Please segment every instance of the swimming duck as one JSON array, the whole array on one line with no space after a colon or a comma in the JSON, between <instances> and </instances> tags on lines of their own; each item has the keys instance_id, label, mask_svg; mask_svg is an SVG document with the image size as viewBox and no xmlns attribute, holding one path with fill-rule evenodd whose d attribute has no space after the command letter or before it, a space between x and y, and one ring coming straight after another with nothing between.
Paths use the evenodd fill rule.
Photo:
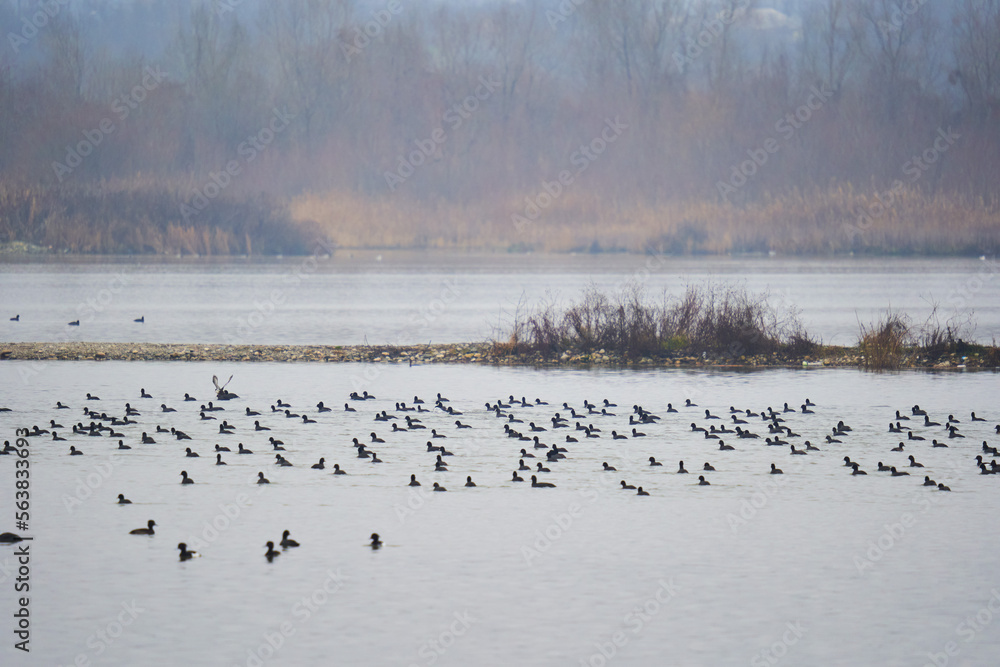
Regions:
<instances>
[{"instance_id":1,"label":"swimming duck","mask_svg":"<svg viewBox=\"0 0 1000 667\"><path fill-rule=\"evenodd\" d=\"M131 530L129 534L138 535L154 535L154 526L156 525L154 520L148 520L146 528L139 528Z\"/></svg>"}]
</instances>

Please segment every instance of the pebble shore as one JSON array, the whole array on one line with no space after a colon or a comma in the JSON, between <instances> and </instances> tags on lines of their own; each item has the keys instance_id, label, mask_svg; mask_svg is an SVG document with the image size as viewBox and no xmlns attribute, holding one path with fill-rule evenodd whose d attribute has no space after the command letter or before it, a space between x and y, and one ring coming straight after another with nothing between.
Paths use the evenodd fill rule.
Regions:
<instances>
[{"instance_id":1,"label":"pebble shore","mask_svg":"<svg viewBox=\"0 0 1000 667\"><path fill-rule=\"evenodd\" d=\"M766 355L733 358L727 356L711 357L675 355L629 360L603 350L589 353L565 352L557 356L534 354L514 355L498 353L490 343L446 344L403 346L246 345L77 342L68 343L21 342L17 343L0 343L0 360L149 361L304 362L344 363L357 362L406 364L461 363L520 366L578 367L583 366L631 367L787 368L816 367L862 367L863 359L855 348L825 347L822 355L804 358L790 358L779 355ZM959 358L930 361L915 356L904 359L903 368L966 369L986 368L975 358Z\"/></svg>"}]
</instances>

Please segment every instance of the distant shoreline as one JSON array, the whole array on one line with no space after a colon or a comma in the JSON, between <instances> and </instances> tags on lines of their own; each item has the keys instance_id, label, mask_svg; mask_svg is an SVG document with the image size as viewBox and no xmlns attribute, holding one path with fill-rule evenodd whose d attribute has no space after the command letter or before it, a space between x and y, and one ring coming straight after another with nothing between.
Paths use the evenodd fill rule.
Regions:
<instances>
[{"instance_id":1,"label":"distant shoreline","mask_svg":"<svg viewBox=\"0 0 1000 667\"><path fill-rule=\"evenodd\" d=\"M791 357L780 354L733 358L723 355L701 357L682 354L666 354L652 358L626 359L615 353L569 353L553 356L536 353L516 355L498 352L491 343L459 343L404 346L328 345L242 345L177 343L19 342L0 344L0 360L43 361L186 361L310 363L383 363L417 365L432 364L469 364L544 367L679 368L738 369L839 367L844 368L863 368L862 357L857 347L824 346L820 353L802 357ZM900 368L944 370L993 370L998 367L983 363L976 354L965 358L954 354L948 359L926 360L918 351L904 359Z\"/></svg>"}]
</instances>

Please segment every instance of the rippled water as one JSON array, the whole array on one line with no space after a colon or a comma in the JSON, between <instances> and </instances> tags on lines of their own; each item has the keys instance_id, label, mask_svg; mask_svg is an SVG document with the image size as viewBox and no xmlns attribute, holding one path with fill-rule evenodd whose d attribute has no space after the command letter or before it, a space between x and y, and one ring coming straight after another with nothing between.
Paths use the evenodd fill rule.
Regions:
<instances>
[{"instance_id":1,"label":"rippled water","mask_svg":"<svg viewBox=\"0 0 1000 667\"><path fill-rule=\"evenodd\" d=\"M743 281L753 292L769 291L773 305L797 307L808 330L830 344L855 344L859 321L867 323L888 307L910 314L919 326L937 304L941 320L976 321L975 330L962 333L985 342L1000 337L1000 282L995 259L904 259L682 258L624 255L460 255L408 252L339 252L332 257L262 261L61 258L43 263L19 262L0 264L0 341L113 341L338 344L401 344L481 341L493 334L497 325L509 324L516 310L548 300L564 303L577 299L588 284L613 293L628 281L642 285L654 300L665 291L677 296L690 283ZM81 319L81 327L66 327L66 322ZM16 314L22 315L18 324L7 320ZM144 325L131 321L144 315Z\"/></svg>"},{"instance_id":2,"label":"rippled water","mask_svg":"<svg viewBox=\"0 0 1000 667\"><path fill-rule=\"evenodd\" d=\"M4 438L20 425L77 422L86 391L101 396L100 409L120 415L126 401L141 408L139 423L123 430L132 450L116 455L115 439L73 436L63 443L32 437L32 652L29 664L70 664L81 655L97 664L633 665L657 664L922 665L946 658L949 665L991 665L1000 653L1000 618L987 606L1000 587L1000 536L996 529L1000 476L979 476L973 459L984 439L997 446L997 374L872 374L832 369L760 372L565 370L448 366L41 362L0 363ZM508 482L524 444L503 436L502 423L482 406L508 394L545 399L552 405L512 411L519 418L544 423L564 400L579 408L585 400L618 402L617 417L589 417L603 437L569 444L569 459L550 465L555 490ZM807 396L818 404L814 415L788 414L787 424L815 443L841 418L855 429L850 436L807 456L735 439L736 451L722 452L689 429L706 408L727 419L729 406L754 408L802 403ZM905 448L926 466L909 477L891 478L875 471L877 461L905 465L906 453L889 452L899 437L886 432L891 415L916 403L941 422L954 412L968 437L940 450L918 441ZM429 400L440 391L474 428L459 430L437 409L418 417L447 435L451 472L435 474L424 432L391 433L372 414L418 395ZM242 397L217 414L238 426L235 436L222 436L180 397L186 392L207 400L215 373ZM629 431L627 413L636 402L664 417L659 424L639 427L648 437L613 442L610 430ZM184 443L158 436L156 445L138 445L140 431L173 425L191 434L198 459L184 457ZM350 441L374 430L387 441L376 447L381 465L356 458ZM263 545L287 528L303 545L267 563ZM12 501L12 457L0 457L3 530ZM308 426L268 411L279 397L318 419ZM292 468L275 467L264 434L284 440ZM226 455L227 467L214 466L213 444L254 449L254 456ZM345 414L342 403L355 388L379 396ZM322 456L350 472L340 477L308 467ZM20 665L6 626L0 662ZM919 472L951 485L951 494L922 488ZM203 557L179 564L176 543L191 544ZM0 584L0 604L10 625L11 579ZM150 518L159 524L153 538L127 535ZM707 488L695 481L705 460L716 466ZM853 478L841 462L845 454L870 474ZM371 531L382 535L387 546L374 552L364 546ZM649 490L649 498L616 487L622 478ZM405 485L411 472L424 482L419 494ZM273 482L264 488L250 483L260 470ZM687 397L700 406L666 414ZM269 434L252 431L255 418L273 429ZM0 563L9 566L12 548L2 546ZM782 477L766 474L772 461L785 470ZM266 413L256 418L241 415L247 405ZM446 485L448 493L429 493L433 480ZM198 483L179 485L182 468ZM681 459L694 475L673 473ZM319 399L336 411L316 415ZM943 428L915 429L940 439ZM160 402L179 410L169 415L158 412ZM969 423L971 409L990 421ZM665 462L662 468L648 467L649 455ZM135 504L115 505L118 492ZM71 443L86 455L66 456ZM619 470L599 473L604 460ZM74 409L53 411L57 399ZM480 486L463 488L467 474ZM138 399L141 386L155 399Z\"/></svg>"}]
</instances>

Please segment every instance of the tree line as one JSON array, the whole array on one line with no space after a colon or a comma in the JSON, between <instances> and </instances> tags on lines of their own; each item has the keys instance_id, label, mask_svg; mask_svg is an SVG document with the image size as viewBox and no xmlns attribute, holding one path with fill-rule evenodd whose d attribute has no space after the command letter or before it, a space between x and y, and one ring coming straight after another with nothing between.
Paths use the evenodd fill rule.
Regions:
<instances>
[{"instance_id":1,"label":"tree line","mask_svg":"<svg viewBox=\"0 0 1000 667\"><path fill-rule=\"evenodd\" d=\"M661 250L675 252L787 251L986 252L996 248L1000 154L1000 0L961 0L951 3L901 0L534 0L467 3L394 0L194 0L176 3L112 3L101 0L7 1L0 9L5 44L0 66L0 207L0 241L31 241L57 249L150 252L286 252L304 249L317 234L342 245ZM81 240L109 238L105 224L121 229L121 243ZM951 245L939 245L949 228L958 229ZM86 210L103 210L106 220L89 219Z\"/></svg>"}]
</instances>

